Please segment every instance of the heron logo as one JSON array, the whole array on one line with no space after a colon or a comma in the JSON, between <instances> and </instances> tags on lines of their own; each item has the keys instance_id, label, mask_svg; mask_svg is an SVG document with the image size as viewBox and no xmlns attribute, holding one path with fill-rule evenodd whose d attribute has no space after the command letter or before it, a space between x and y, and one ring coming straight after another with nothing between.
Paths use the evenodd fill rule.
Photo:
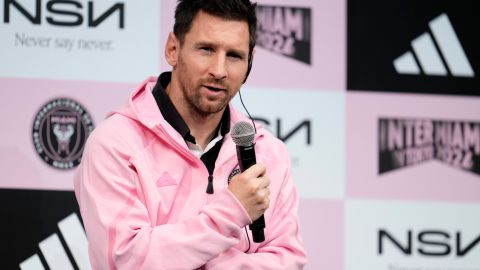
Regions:
<instances>
[{"instance_id":1,"label":"heron logo","mask_svg":"<svg viewBox=\"0 0 480 270\"><path fill-rule=\"evenodd\" d=\"M76 167L80 162L85 142L88 136L93 130L94 126L91 118L87 111L78 103L73 100L65 98L59 98L48 102L39 110L34 119L32 137L36 152L41 157L43 161L55 168L64 170Z\"/></svg>"}]
</instances>

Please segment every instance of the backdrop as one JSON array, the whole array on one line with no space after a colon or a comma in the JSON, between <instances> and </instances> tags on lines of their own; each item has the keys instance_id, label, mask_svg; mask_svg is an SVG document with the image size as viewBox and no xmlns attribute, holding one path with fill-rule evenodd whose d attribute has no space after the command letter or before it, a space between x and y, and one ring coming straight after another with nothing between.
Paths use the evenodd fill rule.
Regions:
<instances>
[{"instance_id":1,"label":"backdrop","mask_svg":"<svg viewBox=\"0 0 480 270\"><path fill-rule=\"evenodd\" d=\"M257 8L258 24L257 44L252 73L242 91L246 105L255 118L285 142L291 154L294 178L301 196L300 214L302 235L309 255L308 270L365 270L480 270L480 49L478 14L471 1L412 0L396 1L368 0L259 0ZM102 0L1 0L0 9L0 206L1 219L0 269L89 269L86 238L73 191L72 179L81 158L84 142L90 133L110 111L124 103L131 92L145 78L170 69L163 57L164 44L173 24L174 0L152 1Z\"/></svg>"}]
</instances>

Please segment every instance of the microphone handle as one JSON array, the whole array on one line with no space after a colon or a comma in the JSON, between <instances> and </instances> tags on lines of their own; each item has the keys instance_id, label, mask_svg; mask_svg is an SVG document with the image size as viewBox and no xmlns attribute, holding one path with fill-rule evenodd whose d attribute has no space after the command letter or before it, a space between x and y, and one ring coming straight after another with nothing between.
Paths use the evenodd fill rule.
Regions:
<instances>
[{"instance_id":1,"label":"microphone handle","mask_svg":"<svg viewBox=\"0 0 480 270\"><path fill-rule=\"evenodd\" d=\"M249 168L256 163L256 159L255 155L254 144L248 146L237 146L237 156L239 163L240 171L243 172ZM252 238L255 243L262 243L265 239L264 233L265 223L264 216L263 214L248 227L252 232Z\"/></svg>"}]
</instances>

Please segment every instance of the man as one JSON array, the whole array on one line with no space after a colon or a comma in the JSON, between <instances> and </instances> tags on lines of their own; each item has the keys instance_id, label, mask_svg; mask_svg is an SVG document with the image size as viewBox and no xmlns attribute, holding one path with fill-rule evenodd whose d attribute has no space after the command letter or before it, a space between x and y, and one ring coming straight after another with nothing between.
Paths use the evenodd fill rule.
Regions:
<instances>
[{"instance_id":1,"label":"man","mask_svg":"<svg viewBox=\"0 0 480 270\"><path fill-rule=\"evenodd\" d=\"M172 67L172 73L162 73L158 79L149 78L132 95L127 105L109 117L89 137L75 182L75 190L89 241L89 255L93 269L301 269L307 260L300 234L297 214L298 196L290 175L290 165L285 146L260 126L255 137L258 164L238 175L238 162L229 130L233 123L247 119L227 104L238 91L246 78L253 53L256 26L255 5L246 0L180 0L176 8L174 32L169 34L165 51L166 60ZM252 243L251 232L244 228L262 215L266 218L265 241L261 243Z\"/></svg>"}]
</instances>

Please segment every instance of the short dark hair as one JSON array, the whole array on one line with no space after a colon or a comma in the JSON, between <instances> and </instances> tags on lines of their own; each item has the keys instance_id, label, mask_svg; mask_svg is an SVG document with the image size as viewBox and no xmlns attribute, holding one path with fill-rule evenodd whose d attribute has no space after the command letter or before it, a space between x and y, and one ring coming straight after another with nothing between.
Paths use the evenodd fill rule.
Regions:
<instances>
[{"instance_id":1,"label":"short dark hair","mask_svg":"<svg viewBox=\"0 0 480 270\"><path fill-rule=\"evenodd\" d=\"M257 3L251 3L250 0L178 0L177 6L175 12L175 22L173 31L177 38L183 43L185 36L191 28L192 21L199 11L203 11L208 14L231 20L244 21L248 23L249 31L249 53L251 54L256 42L256 33L257 21L255 9Z\"/></svg>"}]
</instances>

